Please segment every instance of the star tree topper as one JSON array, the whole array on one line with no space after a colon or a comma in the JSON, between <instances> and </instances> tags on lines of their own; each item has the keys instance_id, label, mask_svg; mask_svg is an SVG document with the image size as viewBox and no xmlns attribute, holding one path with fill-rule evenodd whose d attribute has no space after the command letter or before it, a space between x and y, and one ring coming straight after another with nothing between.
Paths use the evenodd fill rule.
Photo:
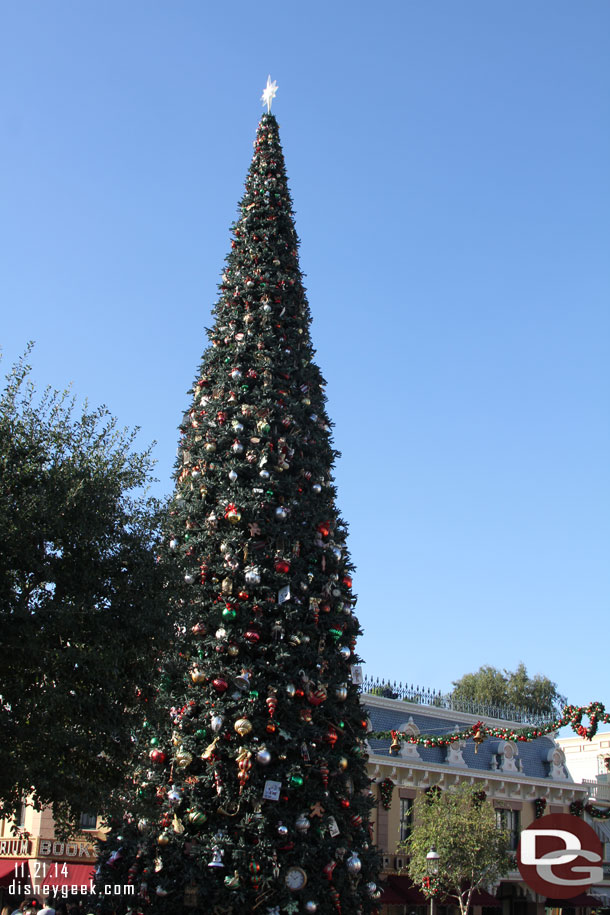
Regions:
<instances>
[{"instance_id":1,"label":"star tree topper","mask_svg":"<svg viewBox=\"0 0 610 915\"><path fill-rule=\"evenodd\" d=\"M267 84L261 97L263 105L267 104L267 112L270 113L272 101L277 93L278 87L275 81L272 82L270 75L268 75Z\"/></svg>"}]
</instances>

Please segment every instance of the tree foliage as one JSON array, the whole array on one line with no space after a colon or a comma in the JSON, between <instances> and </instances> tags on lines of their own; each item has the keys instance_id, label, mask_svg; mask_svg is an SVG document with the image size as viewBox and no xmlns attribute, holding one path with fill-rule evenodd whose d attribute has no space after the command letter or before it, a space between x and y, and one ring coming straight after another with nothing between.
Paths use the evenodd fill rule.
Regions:
<instances>
[{"instance_id":1,"label":"tree foliage","mask_svg":"<svg viewBox=\"0 0 610 915\"><path fill-rule=\"evenodd\" d=\"M558 714L567 700L559 694L557 685L547 677L539 674L530 677L524 664L520 663L515 671L501 670L488 665L481 666L477 672L466 674L453 683L454 689L451 697L458 699L472 700L493 705L508 705L538 713Z\"/></svg>"},{"instance_id":2,"label":"tree foliage","mask_svg":"<svg viewBox=\"0 0 610 915\"><path fill-rule=\"evenodd\" d=\"M403 847L409 858L408 872L414 883L422 884L428 874L426 856L433 845L439 855L437 885L439 894L457 902L463 915L468 914L474 890L494 883L510 870L509 837L507 831L497 827L494 811L480 790L470 784L462 783L453 789L446 791L429 791L419 796L414 804L414 823L411 833Z\"/></svg>"},{"instance_id":3,"label":"tree foliage","mask_svg":"<svg viewBox=\"0 0 610 915\"><path fill-rule=\"evenodd\" d=\"M154 549L158 534L159 506L141 490L151 474L151 453L133 450L135 431L120 430L106 409L78 409L73 397L48 389L39 398L30 379L25 356L12 370L0 398L0 626L4 662L0 670L0 741L5 751L0 772L1 815L14 813L27 795L35 806L50 804L59 823L74 820L79 811L98 811L107 790L119 781L131 747L130 730L141 712L135 686L145 693L163 625L162 580Z\"/></svg>"},{"instance_id":4,"label":"tree foliage","mask_svg":"<svg viewBox=\"0 0 610 915\"><path fill-rule=\"evenodd\" d=\"M175 615L180 630L164 655L156 709L164 713L142 733L139 759L125 792L124 817L109 833L100 864L100 884L131 882L149 912L168 915L196 896L199 912L317 911L319 915L364 915L376 909L378 854L371 844L368 824L371 805L365 743L367 720L352 674L360 628L355 612L346 527L337 510L332 472L334 457L322 375L314 360L309 311L298 260L298 244L277 121L266 113L260 123L209 338L184 414L166 547L182 579ZM108 900L113 909L133 907L133 896Z\"/></svg>"}]
</instances>

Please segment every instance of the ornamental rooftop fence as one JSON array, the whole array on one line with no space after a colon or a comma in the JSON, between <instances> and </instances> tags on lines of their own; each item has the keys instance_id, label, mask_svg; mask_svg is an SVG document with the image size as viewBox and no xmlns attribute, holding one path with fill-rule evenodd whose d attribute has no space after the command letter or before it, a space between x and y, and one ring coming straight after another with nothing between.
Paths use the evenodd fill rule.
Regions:
<instances>
[{"instance_id":1,"label":"ornamental rooftop fence","mask_svg":"<svg viewBox=\"0 0 610 915\"><path fill-rule=\"evenodd\" d=\"M454 698L451 694L443 694L439 691L432 690L422 687L387 681L365 676L361 685L361 692L386 698L401 700L405 702L472 714L483 717L535 726L545 725L553 720L557 715L508 705L504 706L483 703L478 701Z\"/></svg>"}]
</instances>

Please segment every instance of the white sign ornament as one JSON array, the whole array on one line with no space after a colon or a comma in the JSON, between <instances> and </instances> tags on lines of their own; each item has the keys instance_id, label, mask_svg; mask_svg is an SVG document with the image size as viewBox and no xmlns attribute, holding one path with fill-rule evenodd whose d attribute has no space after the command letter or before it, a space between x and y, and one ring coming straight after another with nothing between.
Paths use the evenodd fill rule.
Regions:
<instances>
[{"instance_id":1,"label":"white sign ornament","mask_svg":"<svg viewBox=\"0 0 610 915\"><path fill-rule=\"evenodd\" d=\"M269 800L278 801L280 796L281 786L282 782L278 781L266 780L264 785L263 798Z\"/></svg>"}]
</instances>

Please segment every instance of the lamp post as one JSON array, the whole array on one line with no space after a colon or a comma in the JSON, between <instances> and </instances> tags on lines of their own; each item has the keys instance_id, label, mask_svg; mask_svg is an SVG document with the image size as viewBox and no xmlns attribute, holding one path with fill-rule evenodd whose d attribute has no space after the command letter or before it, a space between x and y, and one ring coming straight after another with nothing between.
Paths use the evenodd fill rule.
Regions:
<instances>
[{"instance_id":1,"label":"lamp post","mask_svg":"<svg viewBox=\"0 0 610 915\"><path fill-rule=\"evenodd\" d=\"M426 864L427 874L429 878L433 878L439 875L439 856L434 846L432 846L426 856ZM431 892L430 897L430 915L434 915L434 893Z\"/></svg>"}]
</instances>

